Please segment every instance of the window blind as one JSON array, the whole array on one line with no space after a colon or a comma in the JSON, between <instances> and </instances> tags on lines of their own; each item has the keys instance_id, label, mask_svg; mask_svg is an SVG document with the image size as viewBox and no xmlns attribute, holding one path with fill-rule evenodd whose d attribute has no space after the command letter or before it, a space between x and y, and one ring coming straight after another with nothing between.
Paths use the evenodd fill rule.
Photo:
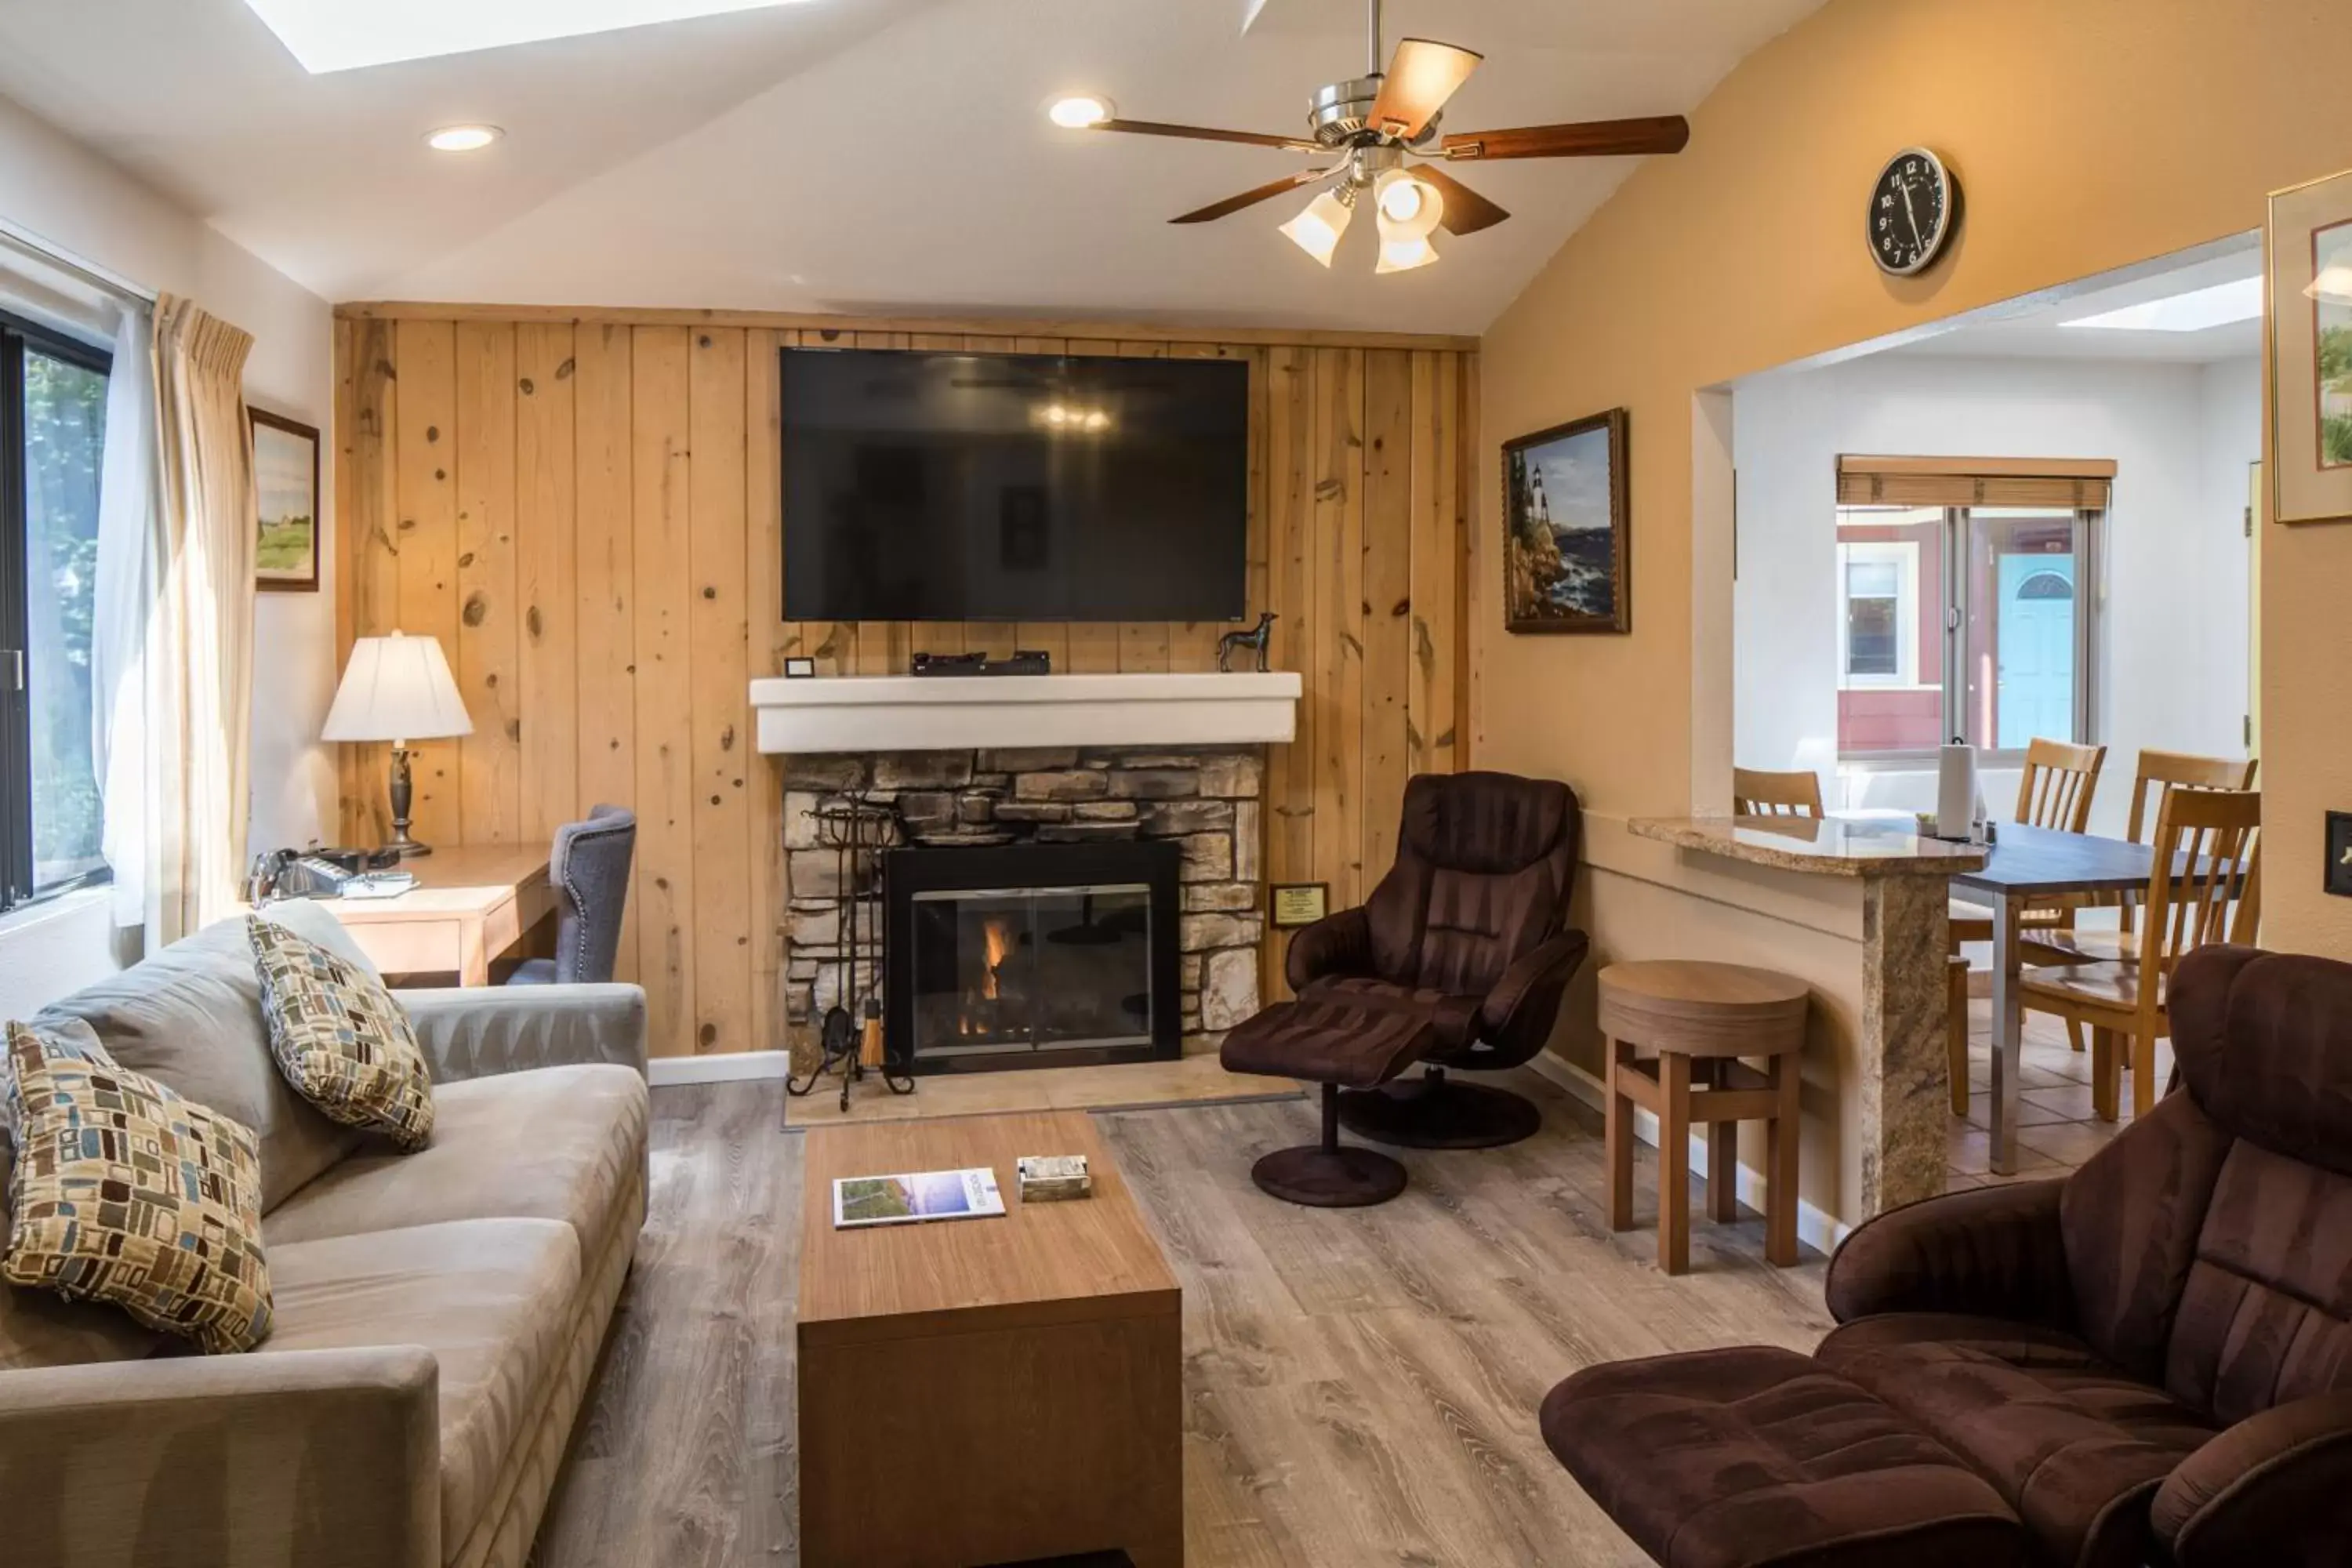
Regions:
<instances>
[{"instance_id":1,"label":"window blind","mask_svg":"<svg viewBox=\"0 0 2352 1568\"><path fill-rule=\"evenodd\" d=\"M1952 507L1982 506L2105 510L2117 465L2105 459L1923 458L1841 455L1838 460L1838 502L1849 506Z\"/></svg>"}]
</instances>

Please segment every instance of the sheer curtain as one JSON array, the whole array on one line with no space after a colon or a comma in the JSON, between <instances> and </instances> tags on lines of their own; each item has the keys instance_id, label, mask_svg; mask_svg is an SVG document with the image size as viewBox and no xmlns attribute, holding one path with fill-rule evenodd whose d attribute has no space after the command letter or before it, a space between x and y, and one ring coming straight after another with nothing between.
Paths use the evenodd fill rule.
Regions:
<instances>
[{"instance_id":1,"label":"sheer curtain","mask_svg":"<svg viewBox=\"0 0 2352 1568\"><path fill-rule=\"evenodd\" d=\"M142 302L131 302L119 311L108 394L100 498L92 655L93 747L103 806L102 851L111 869L114 920L117 926L145 926L148 913L146 896L151 807L147 781L147 682L144 658L155 593L156 564L165 557L166 544L157 486L152 313Z\"/></svg>"}]
</instances>

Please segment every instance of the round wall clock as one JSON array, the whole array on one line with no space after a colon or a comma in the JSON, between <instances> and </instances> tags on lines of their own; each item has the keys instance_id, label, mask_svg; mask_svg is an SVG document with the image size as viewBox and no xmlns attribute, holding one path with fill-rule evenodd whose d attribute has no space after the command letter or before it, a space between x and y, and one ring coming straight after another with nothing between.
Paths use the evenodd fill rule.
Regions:
<instances>
[{"instance_id":1,"label":"round wall clock","mask_svg":"<svg viewBox=\"0 0 2352 1568\"><path fill-rule=\"evenodd\" d=\"M1909 276L1922 271L1936 260L1958 225L1960 185L1935 153L1916 146L1899 153L1890 161L1873 187L1866 220L1866 237L1873 258L1882 270L1893 276Z\"/></svg>"}]
</instances>

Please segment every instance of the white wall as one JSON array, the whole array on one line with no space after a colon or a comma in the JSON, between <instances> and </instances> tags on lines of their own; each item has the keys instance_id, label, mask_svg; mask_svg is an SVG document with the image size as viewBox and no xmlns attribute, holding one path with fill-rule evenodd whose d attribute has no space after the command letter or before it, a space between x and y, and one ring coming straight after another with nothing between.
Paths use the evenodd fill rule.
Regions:
<instances>
[{"instance_id":1,"label":"white wall","mask_svg":"<svg viewBox=\"0 0 2352 1568\"><path fill-rule=\"evenodd\" d=\"M2093 832L2123 833L2137 752L2141 747L2242 756L2247 685L2246 467L2260 453L2259 363L2235 360L2205 366L2145 362L1884 354L1819 371L1773 374L1742 384L1734 395L1739 554L1735 595L1735 728L1738 763L1759 768L1820 767L1832 805L1932 809L1932 782L1916 774L1830 776L1837 736L1834 460L1840 453L2115 458L2119 472L2104 536L2095 735L2111 749L2091 822ZM1997 816L2014 805L2015 773L1988 777L1984 793Z\"/></svg>"},{"instance_id":2,"label":"white wall","mask_svg":"<svg viewBox=\"0 0 2352 1568\"><path fill-rule=\"evenodd\" d=\"M183 209L8 100L0 97L0 219L149 289L181 293L256 336L246 378L249 402L329 431L331 413L331 308ZM310 840L334 821L333 762L316 739L334 685L332 447L331 438L322 453L321 589L317 595L262 595L256 615L252 842L257 847ZM72 910L28 911L0 923L0 1007L13 1014L52 999L113 965L105 923Z\"/></svg>"}]
</instances>

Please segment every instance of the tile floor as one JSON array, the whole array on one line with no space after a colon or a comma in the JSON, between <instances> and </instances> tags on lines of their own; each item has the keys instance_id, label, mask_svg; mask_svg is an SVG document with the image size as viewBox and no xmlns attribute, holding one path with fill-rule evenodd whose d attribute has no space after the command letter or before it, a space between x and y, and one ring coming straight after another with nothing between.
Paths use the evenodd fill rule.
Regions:
<instances>
[{"instance_id":1,"label":"tile floor","mask_svg":"<svg viewBox=\"0 0 2352 1568\"><path fill-rule=\"evenodd\" d=\"M2121 1121L2112 1124L2096 1121L2092 1110L2089 1055L2070 1049L2063 1024L2044 1015L2026 1015L2021 1080L2018 1170L2013 1177L1990 1174L1990 1004L1980 998L1970 1005L1969 1116L1949 1124L1949 1190L2058 1175L2081 1164L2129 1123L2132 1083L2127 1071L2123 1079ZM2168 1046L2159 1041L2157 1051L2157 1083L2159 1095L2172 1068Z\"/></svg>"}]
</instances>

